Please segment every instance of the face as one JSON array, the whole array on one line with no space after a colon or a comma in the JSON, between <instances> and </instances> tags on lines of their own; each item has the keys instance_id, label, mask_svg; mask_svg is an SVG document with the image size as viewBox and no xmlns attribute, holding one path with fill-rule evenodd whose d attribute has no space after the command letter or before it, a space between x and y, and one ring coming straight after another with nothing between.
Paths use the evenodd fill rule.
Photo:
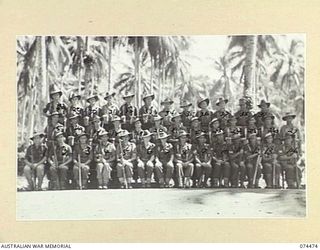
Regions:
<instances>
[{"instance_id":1,"label":"face","mask_svg":"<svg viewBox=\"0 0 320 250\"><path fill-rule=\"evenodd\" d=\"M64 139L63 135L61 135L57 137L57 141L60 145L61 144L64 142Z\"/></svg>"},{"instance_id":2,"label":"face","mask_svg":"<svg viewBox=\"0 0 320 250\"><path fill-rule=\"evenodd\" d=\"M194 120L192 123L193 128L194 127L198 127L199 125L199 120Z\"/></svg>"},{"instance_id":3,"label":"face","mask_svg":"<svg viewBox=\"0 0 320 250\"><path fill-rule=\"evenodd\" d=\"M240 103L239 105L241 110L244 110L246 108L246 104L244 103Z\"/></svg>"},{"instance_id":4,"label":"face","mask_svg":"<svg viewBox=\"0 0 320 250\"><path fill-rule=\"evenodd\" d=\"M187 138L186 136L180 136L180 139L179 137L181 144L182 142L182 144L186 142Z\"/></svg>"},{"instance_id":5,"label":"face","mask_svg":"<svg viewBox=\"0 0 320 250\"><path fill-rule=\"evenodd\" d=\"M98 120L94 120L93 122L94 126L98 127L99 125L100 127L100 122L101 124L100 120L96 119Z\"/></svg>"},{"instance_id":6,"label":"face","mask_svg":"<svg viewBox=\"0 0 320 250\"><path fill-rule=\"evenodd\" d=\"M135 129L139 130L140 128L141 130L141 122L139 121L138 120L135 124Z\"/></svg>"},{"instance_id":7,"label":"face","mask_svg":"<svg viewBox=\"0 0 320 250\"><path fill-rule=\"evenodd\" d=\"M220 101L218 108L220 109L224 109L226 105L224 101L222 101L221 103Z\"/></svg>"},{"instance_id":8,"label":"face","mask_svg":"<svg viewBox=\"0 0 320 250\"><path fill-rule=\"evenodd\" d=\"M40 136L35 136L33 139L34 144L36 145L40 145L42 140L42 137Z\"/></svg>"},{"instance_id":9,"label":"face","mask_svg":"<svg viewBox=\"0 0 320 250\"><path fill-rule=\"evenodd\" d=\"M78 98L77 97L73 97L72 99L71 97L71 102L73 105L77 103L78 102Z\"/></svg>"},{"instance_id":10,"label":"face","mask_svg":"<svg viewBox=\"0 0 320 250\"><path fill-rule=\"evenodd\" d=\"M78 118L74 118L70 120L70 124L72 125L76 125L78 122Z\"/></svg>"},{"instance_id":11,"label":"face","mask_svg":"<svg viewBox=\"0 0 320 250\"><path fill-rule=\"evenodd\" d=\"M60 97L60 94L58 93L56 93L52 95L52 98L54 101L58 101Z\"/></svg>"},{"instance_id":12,"label":"face","mask_svg":"<svg viewBox=\"0 0 320 250\"><path fill-rule=\"evenodd\" d=\"M204 136L200 136L198 139L198 140L200 144L204 144L206 142L206 138Z\"/></svg>"},{"instance_id":13,"label":"face","mask_svg":"<svg viewBox=\"0 0 320 250\"><path fill-rule=\"evenodd\" d=\"M104 135L101 137L101 141L104 143L106 143L108 140L108 135Z\"/></svg>"},{"instance_id":14,"label":"face","mask_svg":"<svg viewBox=\"0 0 320 250\"><path fill-rule=\"evenodd\" d=\"M81 144L85 144L87 141L87 137L83 135L83 136L80 137L79 140Z\"/></svg>"},{"instance_id":15,"label":"face","mask_svg":"<svg viewBox=\"0 0 320 250\"><path fill-rule=\"evenodd\" d=\"M113 97L114 96L108 96L106 99L106 101L110 103L111 101L112 103Z\"/></svg>"},{"instance_id":16,"label":"face","mask_svg":"<svg viewBox=\"0 0 320 250\"><path fill-rule=\"evenodd\" d=\"M148 97L146 98L145 99L145 104L148 106L150 106L152 102L152 97Z\"/></svg>"},{"instance_id":17,"label":"face","mask_svg":"<svg viewBox=\"0 0 320 250\"><path fill-rule=\"evenodd\" d=\"M121 138L123 142L124 143L126 144L127 142L128 144L129 138L128 136L124 136Z\"/></svg>"},{"instance_id":18,"label":"face","mask_svg":"<svg viewBox=\"0 0 320 250\"><path fill-rule=\"evenodd\" d=\"M249 138L249 142L253 144L256 143L257 139L254 135L253 137L251 137Z\"/></svg>"},{"instance_id":19,"label":"face","mask_svg":"<svg viewBox=\"0 0 320 250\"><path fill-rule=\"evenodd\" d=\"M221 142L225 139L224 138L223 134L219 134L218 136L217 134L217 139L220 143Z\"/></svg>"},{"instance_id":20,"label":"face","mask_svg":"<svg viewBox=\"0 0 320 250\"><path fill-rule=\"evenodd\" d=\"M166 115L166 113L164 112L160 112L159 114L163 119Z\"/></svg>"},{"instance_id":21,"label":"face","mask_svg":"<svg viewBox=\"0 0 320 250\"><path fill-rule=\"evenodd\" d=\"M265 126L267 126L267 127L272 125L272 119L270 118L266 118L264 122Z\"/></svg>"},{"instance_id":22,"label":"face","mask_svg":"<svg viewBox=\"0 0 320 250\"><path fill-rule=\"evenodd\" d=\"M285 140L286 144L288 145L292 143L292 137L291 136L287 136Z\"/></svg>"},{"instance_id":23,"label":"face","mask_svg":"<svg viewBox=\"0 0 320 250\"><path fill-rule=\"evenodd\" d=\"M117 120L113 122L114 126L115 127L119 127L120 123L121 122Z\"/></svg>"},{"instance_id":24,"label":"face","mask_svg":"<svg viewBox=\"0 0 320 250\"><path fill-rule=\"evenodd\" d=\"M52 121L53 125L54 124L58 123L59 120L59 116L57 115L55 115L51 117Z\"/></svg>"},{"instance_id":25,"label":"face","mask_svg":"<svg viewBox=\"0 0 320 250\"><path fill-rule=\"evenodd\" d=\"M266 139L267 144L268 143L272 143L273 139L272 136L268 136Z\"/></svg>"},{"instance_id":26,"label":"face","mask_svg":"<svg viewBox=\"0 0 320 250\"><path fill-rule=\"evenodd\" d=\"M268 108L267 104L262 104L260 107L262 111L266 111Z\"/></svg>"},{"instance_id":27,"label":"face","mask_svg":"<svg viewBox=\"0 0 320 250\"><path fill-rule=\"evenodd\" d=\"M229 121L231 126L236 126L237 120L236 119L232 119Z\"/></svg>"},{"instance_id":28,"label":"face","mask_svg":"<svg viewBox=\"0 0 320 250\"><path fill-rule=\"evenodd\" d=\"M255 122L255 120L254 119L250 119L248 122L249 127L250 126L254 126Z\"/></svg>"},{"instance_id":29,"label":"face","mask_svg":"<svg viewBox=\"0 0 320 250\"><path fill-rule=\"evenodd\" d=\"M208 105L207 106L207 102L204 101L200 103L200 108L202 109L206 109Z\"/></svg>"},{"instance_id":30,"label":"face","mask_svg":"<svg viewBox=\"0 0 320 250\"><path fill-rule=\"evenodd\" d=\"M292 123L293 119L293 117L289 117L286 119L287 123Z\"/></svg>"},{"instance_id":31,"label":"face","mask_svg":"<svg viewBox=\"0 0 320 250\"><path fill-rule=\"evenodd\" d=\"M164 108L164 109L168 109L172 106L171 105L170 103L165 103L163 104Z\"/></svg>"},{"instance_id":32,"label":"face","mask_svg":"<svg viewBox=\"0 0 320 250\"><path fill-rule=\"evenodd\" d=\"M94 106L95 102L96 104L96 99L94 98L92 98L88 100L89 104L92 106Z\"/></svg>"},{"instance_id":33,"label":"face","mask_svg":"<svg viewBox=\"0 0 320 250\"><path fill-rule=\"evenodd\" d=\"M173 122L177 124L181 122L181 118L182 117L178 116L174 118L173 121Z\"/></svg>"},{"instance_id":34,"label":"face","mask_svg":"<svg viewBox=\"0 0 320 250\"><path fill-rule=\"evenodd\" d=\"M212 127L217 129L218 127L219 129L219 121L216 121L212 123Z\"/></svg>"},{"instance_id":35,"label":"face","mask_svg":"<svg viewBox=\"0 0 320 250\"><path fill-rule=\"evenodd\" d=\"M133 97L127 97L123 99L125 100L124 101L129 104L129 102L130 104L133 99Z\"/></svg>"}]
</instances>

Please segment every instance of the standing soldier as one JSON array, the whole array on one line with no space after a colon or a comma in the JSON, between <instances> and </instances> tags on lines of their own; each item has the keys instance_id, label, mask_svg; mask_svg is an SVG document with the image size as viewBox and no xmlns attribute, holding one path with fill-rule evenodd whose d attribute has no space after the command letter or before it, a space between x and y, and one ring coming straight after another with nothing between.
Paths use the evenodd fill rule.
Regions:
<instances>
[{"instance_id":1,"label":"standing soldier","mask_svg":"<svg viewBox=\"0 0 320 250\"><path fill-rule=\"evenodd\" d=\"M291 132L287 132L285 136L284 143L280 149L279 152L279 161L281 165L282 169L284 169L285 173L286 183L287 181L288 188L299 188L301 178L301 174L300 170L297 165L297 163L299 156L299 152L297 147L295 147L294 142L294 134Z\"/></svg>"},{"instance_id":2,"label":"standing soldier","mask_svg":"<svg viewBox=\"0 0 320 250\"><path fill-rule=\"evenodd\" d=\"M99 143L99 139L98 137L99 133L101 133L105 131L105 130L101 125L101 118L97 115L95 115L92 119L92 125L90 129L89 135L90 139L92 142L93 147L94 147Z\"/></svg>"},{"instance_id":3,"label":"standing soldier","mask_svg":"<svg viewBox=\"0 0 320 250\"><path fill-rule=\"evenodd\" d=\"M248 122L249 118L253 116L252 112L249 110L246 99L245 98L241 98L240 100L239 98L239 110L233 115L236 117L237 121L236 125L241 127L242 128L246 127L248 124Z\"/></svg>"},{"instance_id":4,"label":"standing soldier","mask_svg":"<svg viewBox=\"0 0 320 250\"><path fill-rule=\"evenodd\" d=\"M142 124L145 130L146 129L150 129L152 126L153 128L154 120L154 116L158 115L157 114L157 111L155 107L153 106L152 105L152 101L153 101L155 97L154 94L148 94L143 97L144 104L141 108L140 107L139 114L142 119ZM143 118L144 115L146 115L146 119Z\"/></svg>"},{"instance_id":5,"label":"standing soldier","mask_svg":"<svg viewBox=\"0 0 320 250\"><path fill-rule=\"evenodd\" d=\"M29 191L38 190L42 190L42 184L44 176L44 164L47 158L46 159L47 152L47 148L43 143L42 145L42 140L44 136L44 134L39 132L34 132L33 136L30 138L33 142L27 149L25 157L25 161L24 174L28 182L28 189ZM38 179L38 183L36 186L36 179Z\"/></svg>"},{"instance_id":6,"label":"standing soldier","mask_svg":"<svg viewBox=\"0 0 320 250\"><path fill-rule=\"evenodd\" d=\"M134 121L138 115L138 111L136 107L131 104L133 99L134 95L133 93L126 93L123 97L123 98L125 102L120 108L120 116L123 122L123 129L127 130L131 132L134 128Z\"/></svg>"},{"instance_id":7,"label":"standing soldier","mask_svg":"<svg viewBox=\"0 0 320 250\"><path fill-rule=\"evenodd\" d=\"M228 121L229 118L231 114L230 112L226 110L226 104L228 103L228 99L220 98L215 103L218 109L212 116L218 118L221 129L225 130L224 129L226 128Z\"/></svg>"},{"instance_id":8,"label":"standing soldier","mask_svg":"<svg viewBox=\"0 0 320 250\"><path fill-rule=\"evenodd\" d=\"M273 137L272 133L268 132L264 137L265 143L263 144L262 153L262 158L263 174L266 184L266 188L279 188L280 184L279 179L280 181L280 166L277 162L277 148L275 144L273 142Z\"/></svg>"},{"instance_id":9,"label":"standing soldier","mask_svg":"<svg viewBox=\"0 0 320 250\"><path fill-rule=\"evenodd\" d=\"M50 100L52 100L48 103L47 104L43 110L43 113L49 118L48 121L49 122L50 122L52 113L57 112L60 114L59 118L59 122L64 125L64 118L67 113L67 108L66 104L61 101L62 91L58 89L54 86L52 86L50 93Z\"/></svg>"},{"instance_id":10,"label":"standing soldier","mask_svg":"<svg viewBox=\"0 0 320 250\"><path fill-rule=\"evenodd\" d=\"M259 188L259 181L261 174L261 167L260 169L261 161L261 149L257 141L257 134L253 133L248 136L249 140L249 142L244 149L246 158L246 165L248 178L249 180L248 187L251 188L256 187L254 188Z\"/></svg>"},{"instance_id":11,"label":"standing soldier","mask_svg":"<svg viewBox=\"0 0 320 250\"><path fill-rule=\"evenodd\" d=\"M81 134L80 134L78 139L79 143L75 146L73 154L73 160L74 164L73 171L74 180L77 186L78 187L85 189L87 188L87 184L88 176L90 168L90 165L93 159L93 152L92 148L88 143L89 136L85 133ZM81 175L81 181L79 178L79 171ZM81 187L80 186L81 183Z\"/></svg>"},{"instance_id":12,"label":"standing soldier","mask_svg":"<svg viewBox=\"0 0 320 250\"><path fill-rule=\"evenodd\" d=\"M301 140L299 129L295 126L293 124L293 120L295 119L296 115L288 112L282 117L282 120L286 122L286 124L281 127L280 132L280 138L285 138L285 136L288 132L294 134L297 141L300 142L300 138ZM299 142L299 151L300 150L301 150L300 146L301 146Z\"/></svg>"},{"instance_id":13,"label":"standing soldier","mask_svg":"<svg viewBox=\"0 0 320 250\"><path fill-rule=\"evenodd\" d=\"M230 118L229 116L227 127L225 127L225 134L230 137L231 137L236 134L240 134L241 132L242 131L240 127L235 124L237 124L237 120L235 116L230 115Z\"/></svg>"},{"instance_id":14,"label":"standing soldier","mask_svg":"<svg viewBox=\"0 0 320 250\"><path fill-rule=\"evenodd\" d=\"M121 184L121 188L127 188L131 189L132 188L131 181L132 183L133 169L133 162L135 162L137 157L136 150L136 145L133 143L129 141L129 132L126 130L122 130L118 135L119 139L119 143L117 147L117 175L119 180Z\"/></svg>"},{"instance_id":15,"label":"standing soldier","mask_svg":"<svg viewBox=\"0 0 320 250\"><path fill-rule=\"evenodd\" d=\"M103 116L102 127L104 128L108 131L112 129L112 120L115 115L119 116L120 114L118 106L113 103L115 92L110 93L108 92L107 92L104 98L105 99L107 103L103 106L102 107L102 118Z\"/></svg>"},{"instance_id":16,"label":"standing soldier","mask_svg":"<svg viewBox=\"0 0 320 250\"><path fill-rule=\"evenodd\" d=\"M196 137L197 141L199 142L194 144L195 150L194 154L195 156L195 187L208 187L207 183L208 179L211 175L212 168L211 161L212 160L211 153L210 145L206 143L206 137L205 133L201 132Z\"/></svg>"},{"instance_id":17,"label":"standing soldier","mask_svg":"<svg viewBox=\"0 0 320 250\"><path fill-rule=\"evenodd\" d=\"M202 132L201 127L201 125L198 117L192 117L191 120L191 124L190 139L192 144L193 144L197 142L197 138L196 137ZM207 135L206 136L207 138Z\"/></svg>"},{"instance_id":18,"label":"standing soldier","mask_svg":"<svg viewBox=\"0 0 320 250\"><path fill-rule=\"evenodd\" d=\"M209 101L208 97L203 99L200 99L198 102L198 107L201 109L196 112L196 115L199 119L201 126L202 131L204 131L209 137L209 125L213 118L213 113L212 111L208 109Z\"/></svg>"},{"instance_id":19,"label":"standing soldier","mask_svg":"<svg viewBox=\"0 0 320 250\"><path fill-rule=\"evenodd\" d=\"M230 166L229 162L225 157L226 144L224 142L224 137L222 129L214 134L215 138L215 142L212 146L212 156L213 162L212 181L213 179L212 187L221 187L226 186L226 185L229 181L228 176L230 172ZM226 178L223 184L222 185L222 180L224 176Z\"/></svg>"},{"instance_id":20,"label":"standing soldier","mask_svg":"<svg viewBox=\"0 0 320 250\"><path fill-rule=\"evenodd\" d=\"M264 116L264 120L263 121L264 123L262 127L260 127L261 138L264 140L266 134L271 133L273 138L273 142L277 144L278 146L282 143L281 142L279 131L274 125L274 116L271 114L267 114L269 115Z\"/></svg>"},{"instance_id":21,"label":"standing soldier","mask_svg":"<svg viewBox=\"0 0 320 250\"><path fill-rule=\"evenodd\" d=\"M236 188L240 187L239 186L239 178L240 180L240 186L244 188L244 184L243 184L245 176L244 152L243 148L241 144L241 134L239 133L237 134L232 134L232 144L229 151L229 156L231 168L231 187Z\"/></svg>"},{"instance_id":22,"label":"standing soldier","mask_svg":"<svg viewBox=\"0 0 320 250\"><path fill-rule=\"evenodd\" d=\"M214 144L217 137L216 136L217 133L223 132L223 130L221 129L219 120L216 116L215 119L214 117L210 123L209 122L209 127L208 138L207 138L210 144L212 145Z\"/></svg>"},{"instance_id":23,"label":"standing soldier","mask_svg":"<svg viewBox=\"0 0 320 250\"><path fill-rule=\"evenodd\" d=\"M143 137L143 143L139 146L140 148L137 155L137 160L138 176L140 177L141 181L142 187L145 187L145 178L146 176L147 188L151 188L151 179L154 168L155 152L156 148L155 144L150 142L151 137L152 133L148 130L144 130L142 137Z\"/></svg>"},{"instance_id":24,"label":"standing soldier","mask_svg":"<svg viewBox=\"0 0 320 250\"><path fill-rule=\"evenodd\" d=\"M81 97L80 95L73 92L69 94L69 100L70 104L67 110L68 117L75 116L73 115L78 115L79 117L79 124L83 124L83 120L84 110L80 103Z\"/></svg>"},{"instance_id":25,"label":"standing soldier","mask_svg":"<svg viewBox=\"0 0 320 250\"><path fill-rule=\"evenodd\" d=\"M77 114L73 114L73 115L69 117L68 122L69 125L66 130L66 134L68 139L68 144L72 147L76 144L75 139L78 138L79 135L85 132L85 128L83 126L79 125L79 115Z\"/></svg>"},{"instance_id":26,"label":"standing soldier","mask_svg":"<svg viewBox=\"0 0 320 250\"><path fill-rule=\"evenodd\" d=\"M180 109L181 108L183 109L181 113L181 120L183 124L183 125L186 129L186 130L189 134L191 131L191 120L193 116L192 112L190 111L190 107L193 105L185 100L184 99L180 105Z\"/></svg>"},{"instance_id":27,"label":"standing soldier","mask_svg":"<svg viewBox=\"0 0 320 250\"><path fill-rule=\"evenodd\" d=\"M60 190L64 190L66 189L67 179L67 173L69 169L69 164L71 163L72 159L72 151L71 147L67 144L66 145L65 140L64 133L60 132L55 135L55 137L57 144L52 147L50 147L48 154L48 162L50 165L49 172L50 170L50 181L52 189L57 190L62 189Z\"/></svg>"},{"instance_id":28,"label":"standing soldier","mask_svg":"<svg viewBox=\"0 0 320 250\"><path fill-rule=\"evenodd\" d=\"M256 125L258 129L259 128L263 126L264 122L264 118L268 115L274 116L273 115L269 108L270 107L270 103L265 101L266 100L261 100L259 105L257 106L262 110L260 111L254 115L256 121Z\"/></svg>"},{"instance_id":29,"label":"standing soldier","mask_svg":"<svg viewBox=\"0 0 320 250\"><path fill-rule=\"evenodd\" d=\"M153 135L152 136L152 142L156 144L158 141L158 140L160 133L165 132L167 132L167 128L162 125L161 122L164 119L161 116L157 115L154 118L154 127L151 128L150 131Z\"/></svg>"},{"instance_id":30,"label":"standing soldier","mask_svg":"<svg viewBox=\"0 0 320 250\"><path fill-rule=\"evenodd\" d=\"M158 138L160 142L157 146L155 164L155 172L156 178L159 182L161 188L165 185L165 187L170 187L170 182L172 178L174 170L174 166L173 162L174 156L174 151L173 146L172 144L167 142L167 138L170 137L164 132L160 133L160 134Z\"/></svg>"},{"instance_id":31,"label":"standing soldier","mask_svg":"<svg viewBox=\"0 0 320 250\"><path fill-rule=\"evenodd\" d=\"M116 148L114 144L107 139L109 139L108 134L108 132L104 131L98 134L99 138L99 142L94 149L94 157L96 165L96 169L98 182L98 188L101 189L107 189L111 175L112 170L115 168L116 164Z\"/></svg>"},{"instance_id":32,"label":"standing soldier","mask_svg":"<svg viewBox=\"0 0 320 250\"><path fill-rule=\"evenodd\" d=\"M99 101L99 99L98 95L94 94L87 98L87 102L90 104L85 108L84 114L86 118L85 119L84 125L87 126L89 126L89 122L96 116L101 116L102 111L97 102Z\"/></svg>"},{"instance_id":33,"label":"standing soldier","mask_svg":"<svg viewBox=\"0 0 320 250\"><path fill-rule=\"evenodd\" d=\"M177 112L172 108L172 104L174 103L172 99L168 98L164 98L166 99L162 101L161 104L163 106L164 106L163 110L170 116L174 115Z\"/></svg>"},{"instance_id":34,"label":"standing soldier","mask_svg":"<svg viewBox=\"0 0 320 250\"><path fill-rule=\"evenodd\" d=\"M193 174L194 167L193 160L194 162L193 148L191 144L187 142L187 138L188 134L183 130L181 131L180 131L178 136L179 142L177 145L176 156L175 154L176 169L176 173L178 181L178 187L180 188L184 187L189 188L191 187L191 178ZM184 176L184 186L182 180Z\"/></svg>"}]
</instances>

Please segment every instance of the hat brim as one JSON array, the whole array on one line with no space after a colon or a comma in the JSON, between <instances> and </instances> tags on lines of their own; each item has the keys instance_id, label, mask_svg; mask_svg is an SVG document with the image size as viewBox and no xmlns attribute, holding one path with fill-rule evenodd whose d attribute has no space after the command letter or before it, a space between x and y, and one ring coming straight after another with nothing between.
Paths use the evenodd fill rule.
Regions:
<instances>
[{"instance_id":1,"label":"hat brim","mask_svg":"<svg viewBox=\"0 0 320 250\"><path fill-rule=\"evenodd\" d=\"M209 104L209 100L210 99L206 98L201 100L198 102L198 105L199 109L202 102L206 102L208 106Z\"/></svg>"},{"instance_id":2,"label":"hat brim","mask_svg":"<svg viewBox=\"0 0 320 250\"><path fill-rule=\"evenodd\" d=\"M94 99L97 101L99 100L98 96L96 95L92 96L91 96L87 98L87 102L89 102L89 100Z\"/></svg>"},{"instance_id":3,"label":"hat brim","mask_svg":"<svg viewBox=\"0 0 320 250\"><path fill-rule=\"evenodd\" d=\"M155 97L155 95L153 94L145 96L144 95L143 100L144 100L150 97L151 97L153 101Z\"/></svg>"},{"instance_id":4,"label":"hat brim","mask_svg":"<svg viewBox=\"0 0 320 250\"><path fill-rule=\"evenodd\" d=\"M88 140L89 136L87 133L83 133L83 134L78 135L78 138L82 138L80 137L85 136Z\"/></svg>"},{"instance_id":5,"label":"hat brim","mask_svg":"<svg viewBox=\"0 0 320 250\"><path fill-rule=\"evenodd\" d=\"M267 107L270 107L270 103L267 102L263 104L266 104ZM260 109L262 105L260 104L257 105Z\"/></svg>"},{"instance_id":6,"label":"hat brim","mask_svg":"<svg viewBox=\"0 0 320 250\"><path fill-rule=\"evenodd\" d=\"M124 99L136 96L133 94L129 94L131 95L126 95L122 97Z\"/></svg>"},{"instance_id":7,"label":"hat brim","mask_svg":"<svg viewBox=\"0 0 320 250\"><path fill-rule=\"evenodd\" d=\"M42 133L38 133L36 134L35 134L31 137L30 138L32 141L35 137L40 136L42 139L44 136L44 134Z\"/></svg>"},{"instance_id":8,"label":"hat brim","mask_svg":"<svg viewBox=\"0 0 320 250\"><path fill-rule=\"evenodd\" d=\"M115 95L115 93L111 93L113 94L106 95L104 98L104 100L106 100L110 97L114 97Z\"/></svg>"},{"instance_id":9,"label":"hat brim","mask_svg":"<svg viewBox=\"0 0 320 250\"><path fill-rule=\"evenodd\" d=\"M79 101L81 98L81 96L79 95L74 95L76 96L69 97L69 100L74 99L72 98L77 98Z\"/></svg>"},{"instance_id":10,"label":"hat brim","mask_svg":"<svg viewBox=\"0 0 320 250\"><path fill-rule=\"evenodd\" d=\"M189 107L193 105L190 103L187 104L183 105L180 105L181 108L185 107Z\"/></svg>"},{"instance_id":11,"label":"hat brim","mask_svg":"<svg viewBox=\"0 0 320 250\"><path fill-rule=\"evenodd\" d=\"M225 99L222 101L221 100L216 102L216 106L219 106L221 102L224 102L226 104L227 104L229 100L227 99Z\"/></svg>"},{"instance_id":12,"label":"hat brim","mask_svg":"<svg viewBox=\"0 0 320 250\"><path fill-rule=\"evenodd\" d=\"M162 100L161 105L163 105L167 103L171 105L175 102L171 101L163 101Z\"/></svg>"},{"instance_id":13,"label":"hat brim","mask_svg":"<svg viewBox=\"0 0 320 250\"><path fill-rule=\"evenodd\" d=\"M281 118L283 119L281 120L285 121L290 117L293 119L297 118L296 117L296 115L287 115Z\"/></svg>"},{"instance_id":14,"label":"hat brim","mask_svg":"<svg viewBox=\"0 0 320 250\"><path fill-rule=\"evenodd\" d=\"M170 136L168 135L164 135L166 136L158 137L159 140L164 139L166 139Z\"/></svg>"},{"instance_id":15,"label":"hat brim","mask_svg":"<svg viewBox=\"0 0 320 250\"><path fill-rule=\"evenodd\" d=\"M50 92L50 97L53 97L51 96L58 93L61 97L62 95L62 91L52 91L54 92Z\"/></svg>"}]
</instances>

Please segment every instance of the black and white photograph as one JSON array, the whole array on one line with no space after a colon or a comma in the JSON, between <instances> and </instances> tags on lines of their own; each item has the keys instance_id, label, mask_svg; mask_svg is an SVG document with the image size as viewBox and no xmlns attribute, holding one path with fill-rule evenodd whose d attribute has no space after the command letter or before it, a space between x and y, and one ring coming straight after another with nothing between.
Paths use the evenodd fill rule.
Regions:
<instances>
[{"instance_id":1,"label":"black and white photograph","mask_svg":"<svg viewBox=\"0 0 320 250\"><path fill-rule=\"evenodd\" d=\"M75 220L174 219L279 218L307 218L306 194L307 176L305 141L305 63L306 39L305 34L287 34L208 35L136 36L78 36L20 35L16 37L17 136L16 147L17 154L16 179L16 220Z\"/></svg>"}]
</instances>

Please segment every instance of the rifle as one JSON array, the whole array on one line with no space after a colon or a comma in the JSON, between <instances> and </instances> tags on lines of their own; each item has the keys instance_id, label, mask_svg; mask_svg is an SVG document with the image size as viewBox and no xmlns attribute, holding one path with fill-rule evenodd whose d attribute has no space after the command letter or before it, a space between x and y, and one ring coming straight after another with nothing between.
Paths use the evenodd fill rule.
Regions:
<instances>
[{"instance_id":1,"label":"rifle","mask_svg":"<svg viewBox=\"0 0 320 250\"><path fill-rule=\"evenodd\" d=\"M57 171L59 171L57 158L56 151L56 146L54 145L54 141L52 141L53 150L54 156L54 163L57 169ZM58 179L57 187L58 185L58 189L60 189L59 181ZM58 174L59 176L59 173Z\"/></svg>"},{"instance_id":2,"label":"rifle","mask_svg":"<svg viewBox=\"0 0 320 250\"><path fill-rule=\"evenodd\" d=\"M256 181L257 173L259 165L260 166L262 158L261 157L260 153L258 153L257 161L255 167L255 169L253 179L253 185L255 185Z\"/></svg>"},{"instance_id":3,"label":"rifle","mask_svg":"<svg viewBox=\"0 0 320 250\"><path fill-rule=\"evenodd\" d=\"M122 142L122 141L119 137L119 141L120 155L121 155L120 158L123 169L123 173L124 183L126 189L128 188L128 184L126 180L126 176L124 162L123 153Z\"/></svg>"}]
</instances>

